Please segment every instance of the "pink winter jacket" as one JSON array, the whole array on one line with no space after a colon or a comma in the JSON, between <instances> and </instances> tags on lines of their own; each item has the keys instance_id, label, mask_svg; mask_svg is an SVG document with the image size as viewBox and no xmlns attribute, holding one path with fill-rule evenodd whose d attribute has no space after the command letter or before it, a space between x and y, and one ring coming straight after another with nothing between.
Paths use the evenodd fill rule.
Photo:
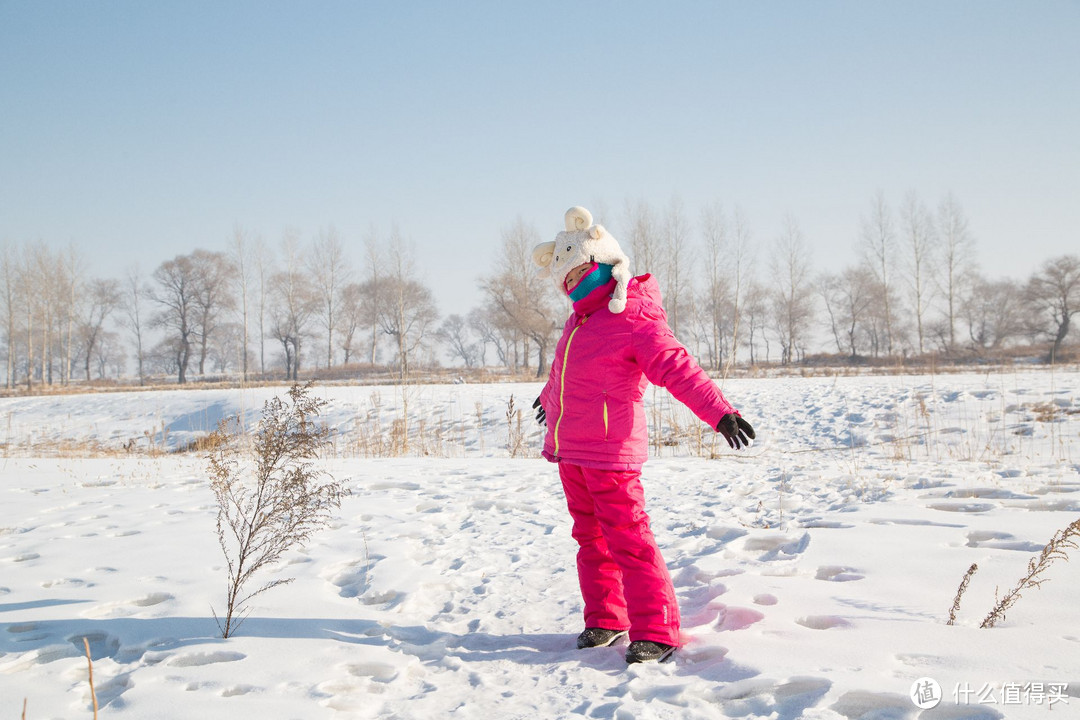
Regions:
<instances>
[{"instance_id":1,"label":"pink winter jacket","mask_svg":"<svg viewBox=\"0 0 1080 720\"><path fill-rule=\"evenodd\" d=\"M625 311L616 315L607 310L608 296L601 292L577 303L558 342L548 382L539 397L548 421L543 455L554 463L563 460L602 469L621 469L643 463L648 457L647 423L642 400L649 382L665 388L714 430L723 416L736 411L669 328L656 281L650 274L631 279Z\"/></svg>"}]
</instances>

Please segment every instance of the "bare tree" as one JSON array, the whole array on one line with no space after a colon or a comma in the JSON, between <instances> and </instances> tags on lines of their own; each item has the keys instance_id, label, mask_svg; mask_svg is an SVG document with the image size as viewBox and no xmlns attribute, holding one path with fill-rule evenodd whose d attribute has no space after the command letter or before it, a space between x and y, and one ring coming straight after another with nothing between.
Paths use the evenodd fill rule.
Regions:
<instances>
[{"instance_id":1,"label":"bare tree","mask_svg":"<svg viewBox=\"0 0 1080 720\"><path fill-rule=\"evenodd\" d=\"M282 240L282 260L284 269L272 277L273 294L271 300L271 333L281 344L285 356L286 378L297 380L302 360L302 352L309 330L308 326L318 302L311 289L311 282L300 261L299 239L296 233L287 231Z\"/></svg>"},{"instance_id":2,"label":"bare tree","mask_svg":"<svg viewBox=\"0 0 1080 720\"><path fill-rule=\"evenodd\" d=\"M680 338L680 315L687 300L689 281L689 259L690 231L681 200L676 196L671 199L663 219L662 234L662 250L667 260L666 267L667 273L665 291L665 304L673 333Z\"/></svg>"},{"instance_id":3,"label":"bare tree","mask_svg":"<svg viewBox=\"0 0 1080 720\"><path fill-rule=\"evenodd\" d=\"M36 285L33 291L35 301L40 342L39 365L39 376L43 384L53 385L53 365L58 314L59 299L62 294L59 270L61 266L59 260L44 243L39 242L31 247L29 260L31 277Z\"/></svg>"},{"instance_id":4,"label":"bare tree","mask_svg":"<svg viewBox=\"0 0 1080 720\"><path fill-rule=\"evenodd\" d=\"M380 282L379 303L379 322L384 333L393 337L396 341L400 380L408 382L410 370L410 355L425 341L429 328L439 318L429 289L415 279L415 270L411 254L405 247L404 241L395 228L391 237L389 268L391 273Z\"/></svg>"},{"instance_id":5,"label":"bare tree","mask_svg":"<svg viewBox=\"0 0 1080 720\"><path fill-rule=\"evenodd\" d=\"M66 383L71 380L72 374L74 332L77 320L77 308L80 300L78 293L83 284L82 280L84 273L84 262L74 245L69 245L66 252L58 258L60 262L60 281L62 285L60 300L61 317L65 319L66 328L61 371L62 382Z\"/></svg>"},{"instance_id":6,"label":"bare tree","mask_svg":"<svg viewBox=\"0 0 1080 720\"><path fill-rule=\"evenodd\" d=\"M495 274L480 281L496 326L506 326L536 346L537 356L537 377L542 377L550 368L548 353L557 339L556 333L567 314L566 305L558 300L550 280L537 278L531 255L532 248L540 243L540 235L519 217L512 226L503 230L499 255L496 259Z\"/></svg>"},{"instance_id":7,"label":"bare tree","mask_svg":"<svg viewBox=\"0 0 1080 720\"><path fill-rule=\"evenodd\" d=\"M973 347L977 352L998 350L1001 346L1022 333L1023 327L1023 288L1013 281L1007 279L994 281L976 277L972 285L972 290L958 306L959 314L966 322ZM955 342L955 336L947 331L944 338L950 345Z\"/></svg>"},{"instance_id":8,"label":"bare tree","mask_svg":"<svg viewBox=\"0 0 1080 720\"><path fill-rule=\"evenodd\" d=\"M510 367L510 352L509 347L512 340L509 335L493 321L491 312L486 308L475 308L468 314L468 324L479 339L481 359L481 365L486 365L486 352L489 345L494 347L500 364L506 367Z\"/></svg>"},{"instance_id":9,"label":"bare tree","mask_svg":"<svg viewBox=\"0 0 1080 720\"><path fill-rule=\"evenodd\" d=\"M906 195L900 214L904 248L906 259L906 274L910 296L910 302L915 314L917 345L918 352L921 356L925 351L926 328L924 327L931 296L930 275L934 263L933 252L936 239L933 216L913 191Z\"/></svg>"},{"instance_id":10,"label":"bare tree","mask_svg":"<svg viewBox=\"0 0 1080 720\"><path fill-rule=\"evenodd\" d=\"M3 308L5 324L6 366L5 387L9 389L14 387L16 383L17 340L16 335L18 331L17 322L18 314L18 265L10 245L5 242L0 253L0 300L3 304Z\"/></svg>"},{"instance_id":11,"label":"bare tree","mask_svg":"<svg viewBox=\"0 0 1080 720\"><path fill-rule=\"evenodd\" d=\"M470 337L471 328L465 318L458 314L451 314L444 321L436 333L436 337L447 346L452 359L461 359L466 368L472 368L478 365L480 357L480 344Z\"/></svg>"},{"instance_id":12,"label":"bare tree","mask_svg":"<svg viewBox=\"0 0 1080 720\"><path fill-rule=\"evenodd\" d=\"M744 309L745 324L748 331L746 335L746 341L750 354L750 361L751 365L757 364L758 358L756 349L758 340L765 344L766 351L765 362L769 361L769 340L767 332L767 326L769 315L769 291L760 283L756 281L751 281L746 290Z\"/></svg>"},{"instance_id":13,"label":"bare tree","mask_svg":"<svg viewBox=\"0 0 1080 720\"><path fill-rule=\"evenodd\" d=\"M97 370L98 378L104 380L110 372L117 378L124 372L126 364L122 342L118 333L110 330L103 330L99 335L93 351L93 363Z\"/></svg>"},{"instance_id":14,"label":"bare tree","mask_svg":"<svg viewBox=\"0 0 1080 720\"><path fill-rule=\"evenodd\" d=\"M23 329L25 340L26 381L28 392L32 391L34 379L35 346L34 341L34 319L36 311L35 296L32 289L37 285L32 256L33 249L27 245L24 249L18 265L17 274L17 291L16 295L20 298L21 312L23 319Z\"/></svg>"},{"instance_id":15,"label":"bare tree","mask_svg":"<svg viewBox=\"0 0 1080 720\"><path fill-rule=\"evenodd\" d=\"M818 282L819 293L823 300L829 319L830 329L839 352L847 352L851 360L858 358L859 339L864 330L866 316L872 304L875 291L875 281L872 273L864 267L848 267L838 275L827 275Z\"/></svg>"},{"instance_id":16,"label":"bare tree","mask_svg":"<svg viewBox=\"0 0 1080 720\"><path fill-rule=\"evenodd\" d=\"M775 323L782 350L781 363L788 364L798 359L803 353L806 333L813 316L812 300L813 296L809 256L802 233L793 217L789 215L785 220L785 228L777 242L773 262L772 273L774 282L772 303Z\"/></svg>"},{"instance_id":17,"label":"bare tree","mask_svg":"<svg viewBox=\"0 0 1080 720\"><path fill-rule=\"evenodd\" d=\"M243 341L243 325L238 322L226 322L219 325L210 344L208 352L208 361L212 370L218 373L226 373L233 367L238 367L238 360L242 353Z\"/></svg>"},{"instance_id":18,"label":"bare tree","mask_svg":"<svg viewBox=\"0 0 1080 720\"><path fill-rule=\"evenodd\" d=\"M161 264L152 275L157 285L151 289L149 297L160 308L153 322L156 327L166 330L170 335L162 349L167 348L175 353L175 364L179 385L186 382L192 347L198 324L196 295L198 287L197 269L191 256L180 255Z\"/></svg>"},{"instance_id":19,"label":"bare tree","mask_svg":"<svg viewBox=\"0 0 1080 720\"><path fill-rule=\"evenodd\" d=\"M886 202L883 192L879 191L873 199L870 216L862 220L861 235L862 248L866 264L876 276L879 288L877 302L880 307L880 315L884 323L883 333L885 350L888 355L892 355L894 350L893 295L893 269L896 251L896 238L891 212Z\"/></svg>"},{"instance_id":20,"label":"bare tree","mask_svg":"<svg viewBox=\"0 0 1080 720\"><path fill-rule=\"evenodd\" d=\"M631 268L638 274L647 272L654 275L663 292L667 292L667 267L659 240L661 234L657 226L653 210L646 201L640 200L632 203L628 201L625 208L624 235L628 236L623 246L630 248Z\"/></svg>"},{"instance_id":21,"label":"bare tree","mask_svg":"<svg viewBox=\"0 0 1080 720\"><path fill-rule=\"evenodd\" d=\"M973 287L977 276L974 257L975 243L970 232L967 218L961 205L950 192L939 205L937 215L937 224L940 249L939 258L939 288L946 304L946 324L949 350L956 346L956 322L965 293Z\"/></svg>"},{"instance_id":22,"label":"bare tree","mask_svg":"<svg viewBox=\"0 0 1080 720\"><path fill-rule=\"evenodd\" d=\"M119 282L115 280L93 279L88 286L84 311L80 322L79 331L81 338L84 361L85 377L88 382L91 378L91 365L97 351L99 342L104 331L104 324L108 317L121 305L122 295Z\"/></svg>"},{"instance_id":23,"label":"bare tree","mask_svg":"<svg viewBox=\"0 0 1080 720\"><path fill-rule=\"evenodd\" d=\"M718 369L726 353L724 349L726 312L729 294L724 271L724 263L728 242L728 231L727 220L722 206L718 201L705 206L701 218L701 233L704 246L703 261L700 265L704 276L703 310L707 323L707 341L713 369Z\"/></svg>"},{"instance_id":24,"label":"bare tree","mask_svg":"<svg viewBox=\"0 0 1080 720\"><path fill-rule=\"evenodd\" d=\"M367 264L366 278L363 284L365 298L364 303L366 310L367 324L371 331L371 364L376 365L378 357L378 343L380 328L379 320L383 293L382 285L384 258L377 230L372 226L364 240L365 256Z\"/></svg>"},{"instance_id":25,"label":"bare tree","mask_svg":"<svg viewBox=\"0 0 1080 720\"><path fill-rule=\"evenodd\" d=\"M327 349L327 367L332 367L334 356L334 334L339 317L342 300L341 292L343 287L349 283L353 271L347 260L344 245L336 229L332 226L319 232L313 243L312 251L308 258L308 268L310 276L314 282L314 291L319 303L319 320L326 333Z\"/></svg>"},{"instance_id":26,"label":"bare tree","mask_svg":"<svg viewBox=\"0 0 1080 720\"><path fill-rule=\"evenodd\" d=\"M262 237L258 235L255 239L253 246L253 253L254 275L258 288L258 307L257 311L258 325L260 373L265 375L266 369L265 341L267 337L266 324L270 290L270 281L275 272L272 252Z\"/></svg>"},{"instance_id":27,"label":"bare tree","mask_svg":"<svg viewBox=\"0 0 1080 720\"><path fill-rule=\"evenodd\" d=\"M722 362L725 378L735 364L740 340L739 332L747 287L752 278L754 261L751 231L744 212L737 206L734 212L733 231L722 205L714 201L705 207L701 215L701 230L704 248L699 264L703 272L705 284L703 310L708 317L710 354L717 370Z\"/></svg>"},{"instance_id":28,"label":"bare tree","mask_svg":"<svg viewBox=\"0 0 1080 720\"><path fill-rule=\"evenodd\" d=\"M146 297L148 290L144 288L141 274L137 266L132 266L127 272L120 288L121 296L120 307L122 311L120 322L131 334L135 343L136 367L140 385L144 383L146 374L145 370L144 329L145 316L142 306L142 300Z\"/></svg>"},{"instance_id":29,"label":"bare tree","mask_svg":"<svg viewBox=\"0 0 1080 720\"><path fill-rule=\"evenodd\" d=\"M237 270L226 253L197 250L190 255L195 272L195 287L193 296L196 322L196 334L199 344L198 372L200 376L205 375L205 364L214 335L217 331L223 316L235 307L235 298L231 292Z\"/></svg>"},{"instance_id":30,"label":"bare tree","mask_svg":"<svg viewBox=\"0 0 1080 720\"><path fill-rule=\"evenodd\" d=\"M341 290L340 297L341 308L340 321L339 347L343 352L343 361L345 365L350 363L356 350L355 346L357 331L364 326L365 318L365 312L364 303L365 299L364 288L359 282L347 283Z\"/></svg>"},{"instance_id":31,"label":"bare tree","mask_svg":"<svg viewBox=\"0 0 1080 720\"><path fill-rule=\"evenodd\" d=\"M728 260L727 269L729 292L732 304L731 313L732 330L731 335L731 346L724 372L725 378L736 363L744 294L749 283L753 281L755 262L755 257L752 232L744 212L740 207L736 206L734 213L734 236L727 255Z\"/></svg>"},{"instance_id":32,"label":"bare tree","mask_svg":"<svg viewBox=\"0 0 1080 720\"><path fill-rule=\"evenodd\" d=\"M1061 347L1070 329L1072 315L1080 309L1080 255L1063 255L1046 261L1039 270L1029 280L1026 289L1026 297L1035 315L1038 328L1046 332L1053 344L1048 360L1051 364L1059 360Z\"/></svg>"},{"instance_id":33,"label":"bare tree","mask_svg":"<svg viewBox=\"0 0 1080 720\"><path fill-rule=\"evenodd\" d=\"M249 369L248 365L249 357L248 347L249 337L249 289L254 273L251 256L251 244L245 231L237 224L234 228L230 250L230 260L235 270L233 277L239 297L239 313L241 330L239 351L242 376L244 383L248 380Z\"/></svg>"}]
</instances>

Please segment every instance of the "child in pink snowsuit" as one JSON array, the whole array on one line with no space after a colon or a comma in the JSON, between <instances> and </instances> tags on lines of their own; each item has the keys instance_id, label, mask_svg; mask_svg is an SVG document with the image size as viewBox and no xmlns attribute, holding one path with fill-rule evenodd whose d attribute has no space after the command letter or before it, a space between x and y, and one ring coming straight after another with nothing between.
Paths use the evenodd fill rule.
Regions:
<instances>
[{"instance_id":1,"label":"child in pink snowsuit","mask_svg":"<svg viewBox=\"0 0 1080 720\"><path fill-rule=\"evenodd\" d=\"M724 434L733 449L747 445L754 432L669 329L656 280L649 275L630 277L629 261L615 240L584 208L574 207L566 213L566 231L532 251L534 260L574 302L556 351L549 378L536 403L538 420L548 426L542 454L558 466L573 524L572 535L579 544L577 568L584 605L584 630L578 638L578 648L608 646L629 632L627 663L664 660L680 645L680 616L672 582L649 525L639 476L648 451L647 426L642 400L649 382L665 387L708 425Z\"/></svg>"}]
</instances>

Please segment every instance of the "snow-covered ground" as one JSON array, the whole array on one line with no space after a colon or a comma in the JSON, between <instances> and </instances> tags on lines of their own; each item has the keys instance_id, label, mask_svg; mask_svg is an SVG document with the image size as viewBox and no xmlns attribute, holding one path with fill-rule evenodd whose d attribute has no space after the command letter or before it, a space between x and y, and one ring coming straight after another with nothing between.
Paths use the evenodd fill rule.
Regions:
<instances>
[{"instance_id":1,"label":"snow-covered ground","mask_svg":"<svg viewBox=\"0 0 1080 720\"><path fill-rule=\"evenodd\" d=\"M1054 564L1042 589L1028 590L996 629L979 629L983 618L1055 532L1080 517L1080 372L1059 370L923 376L742 379L726 383L725 392L759 431L759 442L744 455L731 452L658 391L649 414L663 443L643 475L654 529L672 572L683 611L685 646L669 664L626 667L621 646L580 652L572 644L582 625L568 519L554 467L537 457L540 434L525 412L523 451L509 457L516 417L507 422L508 399L527 409L540 384L423 386L413 388L317 387L336 435L324 468L353 488L336 522L263 578L297 578L259 597L236 637L220 640L211 610L222 606L226 579L214 529L215 509L202 456L171 453L237 411L251 423L276 389L157 391L5 399L1 401L0 530L0 716L32 719L92 717L83 637L89 640L101 718L916 718L1076 717L1080 711L1080 562ZM921 677L936 680L945 698L935 710L919 710L908 694ZM953 627L945 624L960 581L973 561L979 565ZM405 457L383 457L405 443Z\"/></svg>"}]
</instances>

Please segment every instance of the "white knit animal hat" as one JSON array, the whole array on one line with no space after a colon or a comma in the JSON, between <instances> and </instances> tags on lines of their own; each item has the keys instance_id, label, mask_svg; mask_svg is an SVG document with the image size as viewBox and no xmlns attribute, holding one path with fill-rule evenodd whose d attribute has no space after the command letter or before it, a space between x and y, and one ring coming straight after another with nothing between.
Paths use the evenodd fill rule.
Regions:
<instances>
[{"instance_id":1,"label":"white knit animal hat","mask_svg":"<svg viewBox=\"0 0 1080 720\"><path fill-rule=\"evenodd\" d=\"M574 206L565 213L565 231L558 233L555 240L538 245L532 252L533 261L541 268L537 273L539 277L551 276L556 286L563 292L565 278L569 271L585 263L594 262L612 265L612 276L617 282L608 307L612 313L619 314L626 308L627 286L631 277L628 258L623 252L616 239L601 225L594 225L591 213L583 207Z\"/></svg>"}]
</instances>

